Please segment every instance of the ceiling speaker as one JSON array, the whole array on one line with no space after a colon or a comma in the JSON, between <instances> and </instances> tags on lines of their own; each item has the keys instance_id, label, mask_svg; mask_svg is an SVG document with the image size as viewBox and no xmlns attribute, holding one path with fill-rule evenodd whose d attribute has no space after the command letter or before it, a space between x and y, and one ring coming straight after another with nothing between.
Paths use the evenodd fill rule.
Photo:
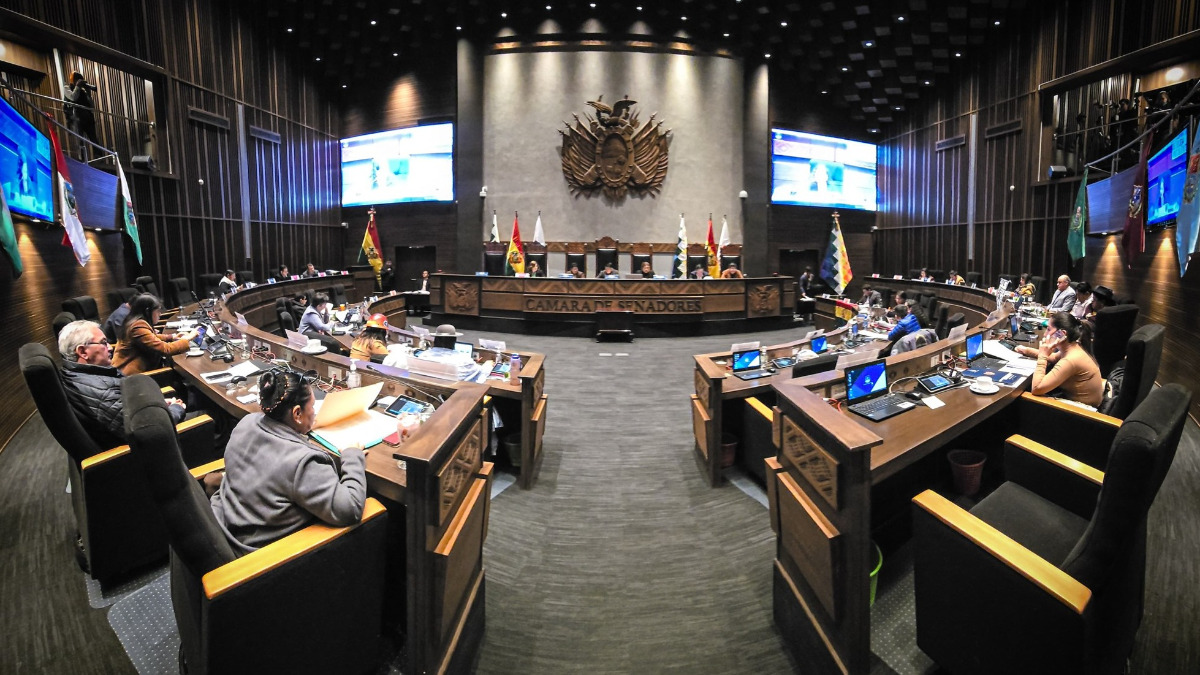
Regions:
<instances>
[{"instance_id":1,"label":"ceiling speaker","mask_svg":"<svg viewBox=\"0 0 1200 675\"><path fill-rule=\"evenodd\" d=\"M1051 179L1061 178L1066 176L1068 171L1066 166L1062 165L1051 165L1048 170L1048 178Z\"/></svg>"}]
</instances>

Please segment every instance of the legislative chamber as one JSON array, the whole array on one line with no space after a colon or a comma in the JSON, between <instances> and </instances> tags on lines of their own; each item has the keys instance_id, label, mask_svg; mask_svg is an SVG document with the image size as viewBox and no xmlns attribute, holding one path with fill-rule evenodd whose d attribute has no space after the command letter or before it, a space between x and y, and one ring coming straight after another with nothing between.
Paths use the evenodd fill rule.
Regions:
<instances>
[{"instance_id":1,"label":"legislative chamber","mask_svg":"<svg viewBox=\"0 0 1200 675\"><path fill-rule=\"evenodd\" d=\"M760 0L480 3L170 0L154 3L48 1L0 6L0 293L14 311L0 326L13 350L0 380L0 593L9 612L0 672L209 673L817 673L834 675L1200 673L1200 591L1192 573L1200 550L1200 406L1196 386L1200 161L1200 0L787 4Z\"/></svg>"}]
</instances>

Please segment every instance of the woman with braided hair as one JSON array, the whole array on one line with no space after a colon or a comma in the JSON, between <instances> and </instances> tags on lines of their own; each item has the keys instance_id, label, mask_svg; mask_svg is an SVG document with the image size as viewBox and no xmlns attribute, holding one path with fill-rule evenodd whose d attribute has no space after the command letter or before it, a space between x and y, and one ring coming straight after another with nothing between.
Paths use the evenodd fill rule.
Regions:
<instances>
[{"instance_id":1,"label":"woman with braided hair","mask_svg":"<svg viewBox=\"0 0 1200 675\"><path fill-rule=\"evenodd\" d=\"M240 554L247 553L301 529L317 520L335 526L355 524L361 519L366 497L365 460L361 447L345 447L337 457L309 442L306 435L312 429L316 416L312 388L299 373L274 369L263 374L259 383L261 412L248 415L240 421L232 433L225 452L226 472L221 486L209 503L231 546Z\"/></svg>"}]
</instances>

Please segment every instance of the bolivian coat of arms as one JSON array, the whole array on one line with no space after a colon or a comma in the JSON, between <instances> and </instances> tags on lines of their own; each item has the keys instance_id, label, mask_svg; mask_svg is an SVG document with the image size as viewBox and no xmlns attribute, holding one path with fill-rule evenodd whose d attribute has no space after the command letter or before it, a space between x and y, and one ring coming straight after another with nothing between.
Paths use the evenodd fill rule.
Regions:
<instances>
[{"instance_id":1,"label":"bolivian coat of arms","mask_svg":"<svg viewBox=\"0 0 1200 675\"><path fill-rule=\"evenodd\" d=\"M561 157L564 176L572 193L591 196L601 192L610 199L621 200L629 190L639 195L656 196L661 189L668 168L668 138L671 130L662 130L662 121L655 122L656 112L642 125L633 107L637 102L626 97L610 106L602 101L602 95L587 104L596 110L595 118L585 114L586 121L574 114L575 125L564 122L566 129L558 132L564 136Z\"/></svg>"}]
</instances>

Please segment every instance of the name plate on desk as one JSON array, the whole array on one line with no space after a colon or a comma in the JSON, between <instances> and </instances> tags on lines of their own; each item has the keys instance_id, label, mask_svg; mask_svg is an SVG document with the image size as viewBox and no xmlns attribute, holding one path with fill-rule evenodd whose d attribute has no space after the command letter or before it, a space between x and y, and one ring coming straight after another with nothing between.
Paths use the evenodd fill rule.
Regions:
<instances>
[{"instance_id":1,"label":"name plate on desk","mask_svg":"<svg viewBox=\"0 0 1200 675\"><path fill-rule=\"evenodd\" d=\"M589 314L599 311L631 311L638 314L703 314L703 300L701 296L587 296L531 295L526 294L524 298L523 308L525 313L574 313Z\"/></svg>"}]
</instances>

